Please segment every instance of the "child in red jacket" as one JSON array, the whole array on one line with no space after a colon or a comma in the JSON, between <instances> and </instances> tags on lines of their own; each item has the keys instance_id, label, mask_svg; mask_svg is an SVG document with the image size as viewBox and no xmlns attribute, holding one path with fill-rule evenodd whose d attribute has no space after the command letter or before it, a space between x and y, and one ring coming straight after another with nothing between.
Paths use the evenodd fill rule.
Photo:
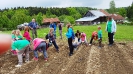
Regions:
<instances>
[{"instance_id":1,"label":"child in red jacket","mask_svg":"<svg viewBox=\"0 0 133 74\"><path fill-rule=\"evenodd\" d=\"M24 31L23 37L26 37L24 38L30 42L31 38L29 32L29 27L27 26L25 26Z\"/></svg>"},{"instance_id":2,"label":"child in red jacket","mask_svg":"<svg viewBox=\"0 0 133 74\"><path fill-rule=\"evenodd\" d=\"M95 30L92 34L90 42L89 46L90 45L92 44L93 39L96 40L98 39L98 36L96 31Z\"/></svg>"}]
</instances>

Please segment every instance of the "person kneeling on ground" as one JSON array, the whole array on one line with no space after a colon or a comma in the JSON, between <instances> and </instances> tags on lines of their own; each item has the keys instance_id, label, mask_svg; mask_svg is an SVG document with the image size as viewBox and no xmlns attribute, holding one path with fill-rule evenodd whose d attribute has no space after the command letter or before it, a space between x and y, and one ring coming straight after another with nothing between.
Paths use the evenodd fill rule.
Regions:
<instances>
[{"instance_id":1,"label":"person kneeling on ground","mask_svg":"<svg viewBox=\"0 0 133 74\"><path fill-rule=\"evenodd\" d=\"M98 39L98 35L96 31L95 30L92 34L90 42L89 46L90 45L92 45L93 39L96 40Z\"/></svg>"},{"instance_id":2,"label":"person kneeling on ground","mask_svg":"<svg viewBox=\"0 0 133 74\"><path fill-rule=\"evenodd\" d=\"M46 62L48 58L47 51L48 47L50 46L48 42L47 41L40 38L35 38L33 41L33 46L34 52L34 56L33 60L38 61L38 52L36 51L43 51L44 59Z\"/></svg>"},{"instance_id":3,"label":"person kneeling on ground","mask_svg":"<svg viewBox=\"0 0 133 74\"><path fill-rule=\"evenodd\" d=\"M81 35L81 42L86 44L86 47L88 45L86 37L86 34L82 32Z\"/></svg>"},{"instance_id":4,"label":"person kneeling on ground","mask_svg":"<svg viewBox=\"0 0 133 74\"><path fill-rule=\"evenodd\" d=\"M25 53L26 57L25 63L26 62L30 61L29 60L29 43L30 45L29 41L25 40L18 40L14 42L13 41L11 48L12 46L12 50L16 50L18 59L19 61L18 60L18 65L15 65L15 67L21 67L23 63L22 54Z\"/></svg>"},{"instance_id":5,"label":"person kneeling on ground","mask_svg":"<svg viewBox=\"0 0 133 74\"><path fill-rule=\"evenodd\" d=\"M77 34L75 34L75 39L73 43L73 46L76 50L77 48L81 43L81 40L79 39Z\"/></svg>"}]
</instances>

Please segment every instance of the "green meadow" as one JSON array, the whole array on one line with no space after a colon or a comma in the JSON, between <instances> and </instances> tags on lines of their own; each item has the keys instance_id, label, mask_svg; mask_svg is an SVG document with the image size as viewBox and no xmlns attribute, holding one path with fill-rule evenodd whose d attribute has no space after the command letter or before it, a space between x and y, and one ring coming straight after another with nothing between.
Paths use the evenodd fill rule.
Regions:
<instances>
[{"instance_id":1,"label":"green meadow","mask_svg":"<svg viewBox=\"0 0 133 74\"><path fill-rule=\"evenodd\" d=\"M118 41L133 41L133 26L127 25L125 25L117 24L117 30L115 34L115 40ZM100 25L96 25L83 26L79 25L81 26L73 26L73 29L75 33L78 29L81 33L82 32L86 33L88 41L91 37L91 35L93 31L98 31L97 27ZM47 33L49 32L49 28L42 28L37 30L38 34L39 39L40 38L44 38ZM100 24L101 28L102 28L102 33L103 41L107 41L108 39L108 33L106 32L105 31L106 24ZM67 28L65 27L63 27L63 32L62 32L64 40L66 38L65 33L67 32ZM59 37L59 33L58 26L56 32L57 37ZM11 33L11 31L4 31L4 33ZM23 31L20 32L23 34Z\"/></svg>"}]
</instances>

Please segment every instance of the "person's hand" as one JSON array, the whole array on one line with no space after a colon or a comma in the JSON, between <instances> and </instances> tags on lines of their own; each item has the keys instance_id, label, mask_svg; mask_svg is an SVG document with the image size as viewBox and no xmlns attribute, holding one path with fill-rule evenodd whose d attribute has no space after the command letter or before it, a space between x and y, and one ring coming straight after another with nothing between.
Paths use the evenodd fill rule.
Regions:
<instances>
[{"instance_id":1,"label":"person's hand","mask_svg":"<svg viewBox=\"0 0 133 74\"><path fill-rule=\"evenodd\" d=\"M16 48L16 52L19 52L18 48L17 50Z\"/></svg>"}]
</instances>

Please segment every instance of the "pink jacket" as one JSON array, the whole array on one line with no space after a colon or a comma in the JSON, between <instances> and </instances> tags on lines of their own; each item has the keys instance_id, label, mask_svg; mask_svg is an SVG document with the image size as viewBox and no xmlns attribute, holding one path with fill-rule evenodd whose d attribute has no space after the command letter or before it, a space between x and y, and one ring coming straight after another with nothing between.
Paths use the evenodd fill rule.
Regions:
<instances>
[{"instance_id":1,"label":"pink jacket","mask_svg":"<svg viewBox=\"0 0 133 74\"><path fill-rule=\"evenodd\" d=\"M86 35L87 34L83 33L81 35L81 41L85 41L86 39Z\"/></svg>"},{"instance_id":2,"label":"pink jacket","mask_svg":"<svg viewBox=\"0 0 133 74\"><path fill-rule=\"evenodd\" d=\"M27 38L25 39L27 40L31 40L31 38L29 32L26 31L23 35L23 37Z\"/></svg>"},{"instance_id":3,"label":"pink jacket","mask_svg":"<svg viewBox=\"0 0 133 74\"><path fill-rule=\"evenodd\" d=\"M40 38L35 38L33 41L34 51L36 49L39 44L43 41L46 41Z\"/></svg>"}]
</instances>

